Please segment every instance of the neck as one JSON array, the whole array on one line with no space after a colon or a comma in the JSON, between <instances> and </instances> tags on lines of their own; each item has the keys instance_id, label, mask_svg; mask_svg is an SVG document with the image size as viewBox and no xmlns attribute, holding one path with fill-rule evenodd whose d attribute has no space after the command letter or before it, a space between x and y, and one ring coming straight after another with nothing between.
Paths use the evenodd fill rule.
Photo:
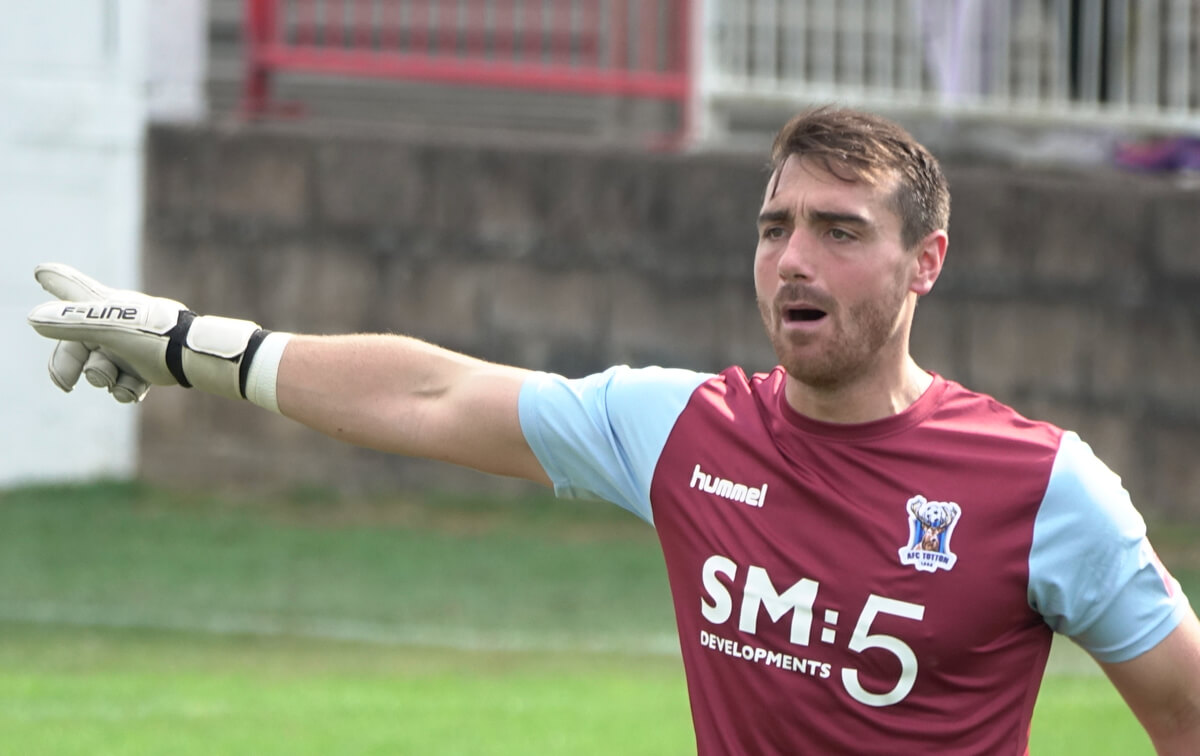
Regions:
<instances>
[{"instance_id":1,"label":"neck","mask_svg":"<svg viewBox=\"0 0 1200 756\"><path fill-rule=\"evenodd\" d=\"M864 423L898 414L913 404L932 383L932 375L918 366L908 354L893 370L875 371L858 379L833 386L811 386L789 376L785 386L785 398L793 409L811 419L834 423Z\"/></svg>"}]
</instances>

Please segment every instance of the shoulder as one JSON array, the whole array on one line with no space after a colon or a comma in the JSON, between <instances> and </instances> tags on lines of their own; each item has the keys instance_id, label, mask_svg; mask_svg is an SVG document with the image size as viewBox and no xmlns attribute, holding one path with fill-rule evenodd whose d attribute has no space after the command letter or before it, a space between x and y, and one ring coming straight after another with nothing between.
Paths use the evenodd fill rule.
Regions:
<instances>
[{"instance_id":1,"label":"shoulder","mask_svg":"<svg viewBox=\"0 0 1200 756\"><path fill-rule=\"evenodd\" d=\"M769 372L748 374L741 367L733 366L713 375L697 386L696 397L697 401L721 405L743 402L750 402L762 404L774 401L784 389L785 373L781 367L777 367Z\"/></svg>"},{"instance_id":2,"label":"shoulder","mask_svg":"<svg viewBox=\"0 0 1200 756\"><path fill-rule=\"evenodd\" d=\"M1050 422L1030 418L1011 406L988 394L970 389L953 380L935 376L935 380L945 384L940 404L942 414L960 418L993 432L1032 435L1042 434L1055 440L1063 433L1062 429Z\"/></svg>"},{"instance_id":3,"label":"shoulder","mask_svg":"<svg viewBox=\"0 0 1200 756\"><path fill-rule=\"evenodd\" d=\"M1067 519L1073 521L1072 530L1101 531L1109 535L1123 534L1136 539L1144 535L1145 527L1141 517L1135 510L1119 476L1104 464L1078 435L1072 432L1065 432L1058 447L1039 518L1043 524L1054 519Z\"/></svg>"},{"instance_id":4,"label":"shoulder","mask_svg":"<svg viewBox=\"0 0 1200 756\"><path fill-rule=\"evenodd\" d=\"M715 404L749 400L754 401L775 395L783 386L782 370L748 375L739 367L730 367L717 374L684 369L653 366L637 368L622 365L612 367L602 372L580 378L570 379L556 374L533 372L528 375L522 390L522 401L533 404L542 401L559 402L570 398L621 404L654 401L670 398L676 403L695 400L702 403Z\"/></svg>"},{"instance_id":5,"label":"shoulder","mask_svg":"<svg viewBox=\"0 0 1200 756\"><path fill-rule=\"evenodd\" d=\"M987 394L971 390L954 381L935 375L935 386L942 385L938 405L926 425L962 436L975 438L995 449L1013 451L1017 449L1024 449L1037 455L1047 466L1047 473L1057 454L1065 431L1053 423L1029 418L1014 408Z\"/></svg>"},{"instance_id":6,"label":"shoulder","mask_svg":"<svg viewBox=\"0 0 1200 756\"><path fill-rule=\"evenodd\" d=\"M621 365L585 377L571 379L557 374L534 372L526 376L521 395L521 403L532 405L542 403L557 404L584 401L603 404L611 402L639 402L670 395L687 397L699 386L712 378L710 374L683 369L656 367L633 368Z\"/></svg>"},{"instance_id":7,"label":"shoulder","mask_svg":"<svg viewBox=\"0 0 1200 756\"><path fill-rule=\"evenodd\" d=\"M1035 524L1030 559L1030 603L1058 631L1071 636L1099 660L1109 662L1128 660L1153 647L1178 623L1186 601L1173 578L1162 567L1146 537L1146 525L1117 477L1076 434L1065 432Z\"/></svg>"},{"instance_id":8,"label":"shoulder","mask_svg":"<svg viewBox=\"0 0 1200 756\"><path fill-rule=\"evenodd\" d=\"M532 373L525 378L519 400L519 417L525 438L561 497L578 498L601 498L621 505L650 522L652 518L647 493L654 469L667 438L697 388L713 378L712 374L658 367L636 368L621 366L575 380L548 373Z\"/></svg>"}]
</instances>

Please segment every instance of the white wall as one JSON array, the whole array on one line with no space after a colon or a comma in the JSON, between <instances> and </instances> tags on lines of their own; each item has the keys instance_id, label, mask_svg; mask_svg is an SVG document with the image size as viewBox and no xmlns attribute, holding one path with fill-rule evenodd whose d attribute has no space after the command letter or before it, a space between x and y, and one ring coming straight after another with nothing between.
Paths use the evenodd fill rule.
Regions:
<instances>
[{"instance_id":1,"label":"white wall","mask_svg":"<svg viewBox=\"0 0 1200 756\"><path fill-rule=\"evenodd\" d=\"M142 200L142 150L154 72L163 72L164 62L148 66L150 29L163 24L156 14L175 11L179 0L0 0L0 161L0 336L4 357L0 378L0 399L7 440L0 449L0 484L38 480L122 476L134 473L137 408L121 406L85 382L66 396L47 379L46 364L51 346L24 323L27 311L49 297L33 281L32 266L41 261L67 262L114 286L138 287ZM192 76L192 89L200 92L194 62L172 67L168 54L166 79ZM190 106L193 117L203 113L174 87L171 106L160 109L176 115ZM204 0L182 0L194 19Z\"/></svg>"}]
</instances>

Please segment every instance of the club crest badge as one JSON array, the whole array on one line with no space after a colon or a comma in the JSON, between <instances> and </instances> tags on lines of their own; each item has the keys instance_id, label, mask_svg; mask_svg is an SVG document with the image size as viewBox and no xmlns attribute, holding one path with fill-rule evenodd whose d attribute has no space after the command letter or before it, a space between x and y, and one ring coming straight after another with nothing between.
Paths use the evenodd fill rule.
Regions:
<instances>
[{"instance_id":1,"label":"club crest badge","mask_svg":"<svg viewBox=\"0 0 1200 756\"><path fill-rule=\"evenodd\" d=\"M910 532L908 543L898 551L901 563L915 567L919 571L934 572L939 569L951 570L958 558L950 549L951 536L961 514L961 508L954 502L927 501L925 497L918 495L909 499L906 505Z\"/></svg>"}]
</instances>

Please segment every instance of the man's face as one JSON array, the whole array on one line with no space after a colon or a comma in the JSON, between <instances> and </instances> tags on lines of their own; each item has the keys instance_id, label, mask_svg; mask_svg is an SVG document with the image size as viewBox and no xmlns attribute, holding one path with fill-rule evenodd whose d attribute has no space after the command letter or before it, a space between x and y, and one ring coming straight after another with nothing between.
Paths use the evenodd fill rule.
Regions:
<instances>
[{"instance_id":1,"label":"man's face","mask_svg":"<svg viewBox=\"0 0 1200 756\"><path fill-rule=\"evenodd\" d=\"M833 389L870 374L907 354L907 335L916 294L910 295L917 267L914 254L901 246L901 221L887 202L896 180L874 185L844 182L812 162L792 156L769 182L759 219L755 269L757 299L767 332L780 362L791 377L814 388Z\"/></svg>"}]
</instances>

